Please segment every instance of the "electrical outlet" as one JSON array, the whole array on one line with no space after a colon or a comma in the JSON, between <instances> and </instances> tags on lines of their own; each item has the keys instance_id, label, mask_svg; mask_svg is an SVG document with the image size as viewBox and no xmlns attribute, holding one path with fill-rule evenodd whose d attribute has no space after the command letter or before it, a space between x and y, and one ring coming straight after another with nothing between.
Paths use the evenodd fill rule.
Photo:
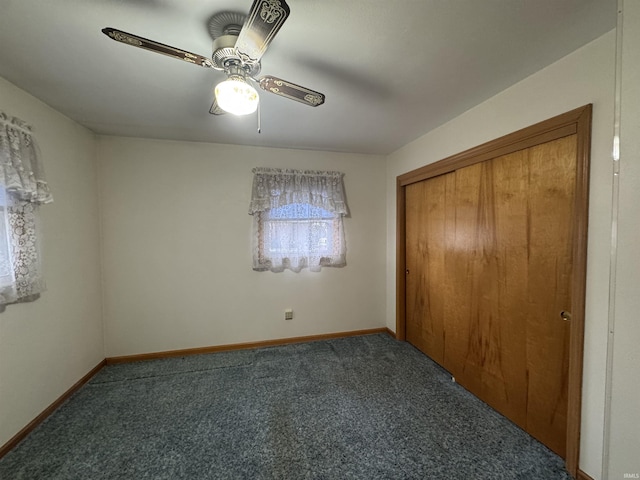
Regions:
<instances>
[{"instance_id":1,"label":"electrical outlet","mask_svg":"<svg viewBox=\"0 0 640 480\"><path fill-rule=\"evenodd\" d=\"M291 309L286 309L285 312L285 320L292 320L293 318L293 310Z\"/></svg>"}]
</instances>

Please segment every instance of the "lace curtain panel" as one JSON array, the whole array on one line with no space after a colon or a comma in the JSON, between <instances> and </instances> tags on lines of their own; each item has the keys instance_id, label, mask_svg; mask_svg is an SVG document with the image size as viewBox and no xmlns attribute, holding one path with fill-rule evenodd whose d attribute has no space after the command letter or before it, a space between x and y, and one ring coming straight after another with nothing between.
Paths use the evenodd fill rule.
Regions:
<instances>
[{"instance_id":1,"label":"lace curtain panel","mask_svg":"<svg viewBox=\"0 0 640 480\"><path fill-rule=\"evenodd\" d=\"M343 185L343 174L339 172L306 171L260 168L254 168L252 195L249 214L253 216L253 270L280 272L287 268L297 273L303 268L308 268L312 271L320 271L323 266L341 267L346 265L346 245L343 223L343 217L348 214Z\"/></svg>"},{"instance_id":2,"label":"lace curtain panel","mask_svg":"<svg viewBox=\"0 0 640 480\"><path fill-rule=\"evenodd\" d=\"M31 127L21 120L0 112L0 305L21 301L31 300L39 295L45 288L41 266L39 241L37 231L39 205L52 202L52 196L46 181L36 142L32 135Z\"/></svg>"}]
</instances>

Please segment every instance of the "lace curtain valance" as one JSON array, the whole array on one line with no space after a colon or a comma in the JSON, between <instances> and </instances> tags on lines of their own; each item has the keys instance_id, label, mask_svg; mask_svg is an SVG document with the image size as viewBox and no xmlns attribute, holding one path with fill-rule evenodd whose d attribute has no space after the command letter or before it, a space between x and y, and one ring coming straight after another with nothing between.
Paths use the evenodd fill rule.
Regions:
<instances>
[{"instance_id":1,"label":"lace curtain valance","mask_svg":"<svg viewBox=\"0 0 640 480\"><path fill-rule=\"evenodd\" d=\"M39 236L37 230L39 205L52 202L53 199L44 175L37 145L32 135L31 127L21 120L0 112L0 310L10 303L34 300L46 288L42 275L39 242Z\"/></svg>"},{"instance_id":2,"label":"lace curtain valance","mask_svg":"<svg viewBox=\"0 0 640 480\"><path fill-rule=\"evenodd\" d=\"M21 120L16 118L10 117L0 111L0 185L3 185L7 193L17 200L40 204L49 203L53 201L50 191L45 179L44 170L40 161L37 144L32 136L31 127Z\"/></svg>"},{"instance_id":3,"label":"lace curtain valance","mask_svg":"<svg viewBox=\"0 0 640 480\"><path fill-rule=\"evenodd\" d=\"M262 212L269 209L291 204L308 204L328 211L334 214L344 215L348 214L343 185L343 173L338 172L304 171L285 169L255 168L251 171L254 173L252 196L249 212L252 216L255 212Z\"/></svg>"}]
</instances>

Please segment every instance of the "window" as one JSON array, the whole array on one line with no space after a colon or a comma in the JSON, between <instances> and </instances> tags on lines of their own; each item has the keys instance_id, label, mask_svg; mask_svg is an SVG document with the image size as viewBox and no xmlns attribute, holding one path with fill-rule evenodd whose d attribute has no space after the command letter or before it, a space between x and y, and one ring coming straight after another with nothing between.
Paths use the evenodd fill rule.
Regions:
<instances>
[{"instance_id":1,"label":"window","mask_svg":"<svg viewBox=\"0 0 640 480\"><path fill-rule=\"evenodd\" d=\"M51 202L52 198L45 180L42 166L39 162L38 151L29 126L20 120L6 115L0 111L0 309L10 303L33 300L44 290L44 283L41 272L37 227L39 205Z\"/></svg>"},{"instance_id":2,"label":"window","mask_svg":"<svg viewBox=\"0 0 640 480\"><path fill-rule=\"evenodd\" d=\"M250 212L254 217L254 248L253 269L260 271L268 270L278 272L287 269L297 272L307 267L312 271L318 271L324 266L346 266L343 216L347 213L341 173L271 169L253 169L254 179L252 200Z\"/></svg>"}]
</instances>

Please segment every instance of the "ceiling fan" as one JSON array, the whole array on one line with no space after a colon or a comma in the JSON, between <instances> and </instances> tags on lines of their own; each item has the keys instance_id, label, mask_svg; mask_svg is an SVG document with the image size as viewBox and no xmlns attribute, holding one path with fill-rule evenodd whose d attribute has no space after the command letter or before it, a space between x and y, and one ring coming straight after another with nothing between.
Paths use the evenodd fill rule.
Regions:
<instances>
[{"instance_id":1,"label":"ceiling fan","mask_svg":"<svg viewBox=\"0 0 640 480\"><path fill-rule=\"evenodd\" d=\"M276 77L268 75L257 78L261 68L261 58L289 15L290 9L285 0L254 0L248 16L232 12L222 12L214 15L209 22L210 33L214 39L212 58L209 58L112 28L105 28L101 31L110 38L116 41L172 57L206 68L212 68L226 73L227 79L216 86L214 100L210 110L210 114L219 115L229 112L238 115L243 115L255 112L259 101L258 93L250 83L258 85L262 90L315 107L324 103L326 97L321 93Z\"/></svg>"}]
</instances>

